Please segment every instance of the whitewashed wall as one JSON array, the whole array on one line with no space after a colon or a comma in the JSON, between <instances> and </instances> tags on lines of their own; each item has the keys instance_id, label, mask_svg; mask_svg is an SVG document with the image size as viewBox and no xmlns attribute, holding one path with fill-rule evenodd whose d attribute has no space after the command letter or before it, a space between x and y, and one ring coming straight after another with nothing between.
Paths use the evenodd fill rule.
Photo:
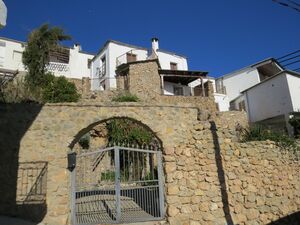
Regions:
<instances>
[{"instance_id":1,"label":"whitewashed wall","mask_svg":"<svg viewBox=\"0 0 300 225\"><path fill-rule=\"evenodd\" d=\"M236 98L241 94L241 92L250 87L260 82L259 74L256 68L251 68L253 69L248 69L244 71L240 71L232 74L228 76L224 75L223 80L223 84L226 88L226 93L229 99L229 101L231 101ZM220 81L222 78L218 78L216 82L222 82Z\"/></svg>"},{"instance_id":2,"label":"whitewashed wall","mask_svg":"<svg viewBox=\"0 0 300 225\"><path fill-rule=\"evenodd\" d=\"M22 62L22 55L25 49L25 42L21 42L3 39L0 38L0 68L13 70L26 71ZM61 69L50 70L57 76L64 76L70 78L76 78L80 79L83 77L90 77L90 70L88 67L88 59L92 59L95 55L84 53L85 52L80 52L78 47L70 48L70 57L69 64L64 64L67 69L59 70ZM61 63L56 63L59 64Z\"/></svg>"},{"instance_id":3,"label":"whitewashed wall","mask_svg":"<svg viewBox=\"0 0 300 225\"><path fill-rule=\"evenodd\" d=\"M191 96L191 87L183 85L180 85L173 83L165 81L164 82L164 94L167 95L174 95L174 87L182 87L183 89L183 95L186 96Z\"/></svg>"},{"instance_id":4,"label":"whitewashed wall","mask_svg":"<svg viewBox=\"0 0 300 225\"><path fill-rule=\"evenodd\" d=\"M286 75L289 87L290 94L292 102L293 107L293 111L296 112L300 112L300 77L296 77L287 73Z\"/></svg>"},{"instance_id":5,"label":"whitewashed wall","mask_svg":"<svg viewBox=\"0 0 300 225\"><path fill-rule=\"evenodd\" d=\"M158 50L157 53L160 64L162 69L170 70L170 63L177 63L177 69L180 70L188 70L188 66L186 58L182 57L176 55L163 52L162 52Z\"/></svg>"},{"instance_id":6,"label":"whitewashed wall","mask_svg":"<svg viewBox=\"0 0 300 225\"><path fill-rule=\"evenodd\" d=\"M73 49L70 49L70 57L69 64L70 70L69 74L66 75L67 77L74 78L82 79L82 77L90 77L90 70L88 67L88 60L92 59L94 56L95 55L84 53L85 52L80 52L78 48L74 47Z\"/></svg>"},{"instance_id":7,"label":"whitewashed wall","mask_svg":"<svg viewBox=\"0 0 300 225\"><path fill-rule=\"evenodd\" d=\"M249 119L250 122L255 122L281 115L285 115L293 111L293 106L286 74L283 73L252 88L245 92L246 106ZM298 84L299 86L300 79L298 79ZM299 95L297 97L295 96L296 99Z\"/></svg>"},{"instance_id":8,"label":"whitewashed wall","mask_svg":"<svg viewBox=\"0 0 300 225\"><path fill-rule=\"evenodd\" d=\"M23 64L22 61L22 54L25 49L25 43L19 42L15 42L3 39L0 38L0 68L12 70L26 71Z\"/></svg>"}]
</instances>

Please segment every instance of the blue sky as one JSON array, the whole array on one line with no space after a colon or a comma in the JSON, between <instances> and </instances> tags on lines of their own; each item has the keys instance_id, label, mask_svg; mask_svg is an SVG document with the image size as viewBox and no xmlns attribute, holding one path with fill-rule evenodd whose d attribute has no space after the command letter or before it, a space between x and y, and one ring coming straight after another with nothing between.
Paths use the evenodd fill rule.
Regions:
<instances>
[{"instance_id":1,"label":"blue sky","mask_svg":"<svg viewBox=\"0 0 300 225\"><path fill-rule=\"evenodd\" d=\"M256 62L268 57L278 57L290 52L300 49L300 12L281 6L269 0L184 0L112 0L12 0L4 0L8 8L8 16L7 27L0 30L0 36L21 40L26 40L28 33L45 22L63 27L73 38L72 42L65 43L69 45L75 42L81 44L84 50L96 53L106 40L111 39L150 48L150 40L154 35L160 39L160 48L186 55L188 57L189 69L209 71L211 76L216 77Z\"/></svg>"}]
</instances>

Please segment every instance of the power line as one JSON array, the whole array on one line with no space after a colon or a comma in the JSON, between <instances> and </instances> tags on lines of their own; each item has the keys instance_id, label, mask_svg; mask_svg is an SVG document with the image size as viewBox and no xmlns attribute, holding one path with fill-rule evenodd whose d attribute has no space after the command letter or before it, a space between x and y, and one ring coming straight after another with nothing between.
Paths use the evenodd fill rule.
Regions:
<instances>
[{"instance_id":1,"label":"power line","mask_svg":"<svg viewBox=\"0 0 300 225\"><path fill-rule=\"evenodd\" d=\"M291 0L286 0L289 2L295 5L300 7L300 4L296 2Z\"/></svg>"},{"instance_id":2,"label":"power line","mask_svg":"<svg viewBox=\"0 0 300 225\"><path fill-rule=\"evenodd\" d=\"M300 55L297 55L283 60L278 60L280 61L276 60L279 62L281 63L292 60L293 59L300 57Z\"/></svg>"},{"instance_id":3,"label":"power line","mask_svg":"<svg viewBox=\"0 0 300 225\"><path fill-rule=\"evenodd\" d=\"M290 2L294 2L292 3L296 6L294 6L288 3L282 1L276 0L271 0L274 2L281 5L282 6L283 6L296 10L298 12L300 12L300 6L297 5L299 4L293 1L287 1Z\"/></svg>"},{"instance_id":4,"label":"power line","mask_svg":"<svg viewBox=\"0 0 300 225\"><path fill-rule=\"evenodd\" d=\"M292 52L285 55L277 58L276 60L279 61L282 59L295 54L299 52L300 52L300 50L298 50L293 52Z\"/></svg>"},{"instance_id":5,"label":"power line","mask_svg":"<svg viewBox=\"0 0 300 225\"><path fill-rule=\"evenodd\" d=\"M282 65L285 67L296 63L300 62L300 60L299 60L292 62L285 65Z\"/></svg>"}]
</instances>

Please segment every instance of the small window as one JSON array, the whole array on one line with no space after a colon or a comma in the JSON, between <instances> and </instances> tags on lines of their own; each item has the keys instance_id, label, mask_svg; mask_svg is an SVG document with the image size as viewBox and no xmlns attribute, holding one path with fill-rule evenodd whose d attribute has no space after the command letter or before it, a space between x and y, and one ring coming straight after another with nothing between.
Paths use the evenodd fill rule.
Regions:
<instances>
[{"instance_id":1,"label":"small window","mask_svg":"<svg viewBox=\"0 0 300 225\"><path fill-rule=\"evenodd\" d=\"M131 53L127 53L126 55L127 59L127 63L132 62L138 61L137 60L137 55Z\"/></svg>"},{"instance_id":2,"label":"small window","mask_svg":"<svg viewBox=\"0 0 300 225\"><path fill-rule=\"evenodd\" d=\"M21 62L22 60L22 52L17 51L13 51L13 60L18 61L16 62Z\"/></svg>"},{"instance_id":3,"label":"small window","mask_svg":"<svg viewBox=\"0 0 300 225\"><path fill-rule=\"evenodd\" d=\"M174 87L174 95L184 96L183 95L183 87Z\"/></svg>"},{"instance_id":4,"label":"small window","mask_svg":"<svg viewBox=\"0 0 300 225\"><path fill-rule=\"evenodd\" d=\"M92 68L91 67L91 65L92 59L88 59L87 62L88 69Z\"/></svg>"},{"instance_id":5,"label":"small window","mask_svg":"<svg viewBox=\"0 0 300 225\"><path fill-rule=\"evenodd\" d=\"M177 63L175 63L171 62L170 65L170 69L173 70L177 70Z\"/></svg>"}]
</instances>

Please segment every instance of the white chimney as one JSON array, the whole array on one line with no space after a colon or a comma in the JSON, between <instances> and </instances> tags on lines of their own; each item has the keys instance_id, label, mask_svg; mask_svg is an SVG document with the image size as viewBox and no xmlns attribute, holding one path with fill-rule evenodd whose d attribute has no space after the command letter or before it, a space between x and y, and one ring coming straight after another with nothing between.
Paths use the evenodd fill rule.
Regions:
<instances>
[{"instance_id":1,"label":"white chimney","mask_svg":"<svg viewBox=\"0 0 300 225\"><path fill-rule=\"evenodd\" d=\"M159 48L159 42L158 44L159 39L154 37L154 38L151 39L152 43L152 53L155 53L157 56L157 51Z\"/></svg>"},{"instance_id":2,"label":"white chimney","mask_svg":"<svg viewBox=\"0 0 300 225\"><path fill-rule=\"evenodd\" d=\"M80 44L76 43L75 45L74 43L74 49L78 50L76 51L81 51L82 49Z\"/></svg>"},{"instance_id":3,"label":"white chimney","mask_svg":"<svg viewBox=\"0 0 300 225\"><path fill-rule=\"evenodd\" d=\"M6 27L7 12L7 8L5 4L2 0L0 0L0 28L4 27L5 25Z\"/></svg>"}]
</instances>

